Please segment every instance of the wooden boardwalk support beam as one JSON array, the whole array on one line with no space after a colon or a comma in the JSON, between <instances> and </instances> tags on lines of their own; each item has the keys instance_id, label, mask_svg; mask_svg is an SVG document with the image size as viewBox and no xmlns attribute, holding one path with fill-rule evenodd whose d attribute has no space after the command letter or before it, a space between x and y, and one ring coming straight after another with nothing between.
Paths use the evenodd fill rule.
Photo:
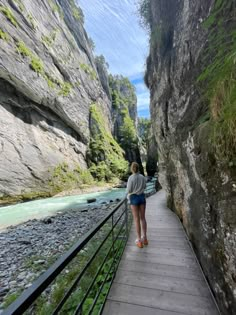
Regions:
<instances>
[{"instance_id":1,"label":"wooden boardwalk support beam","mask_svg":"<svg viewBox=\"0 0 236 315\"><path fill-rule=\"evenodd\" d=\"M147 199L147 207L146 214L148 226L148 233L149 245L141 249L135 246L135 232L134 225L132 226L130 236L107 300L103 313L103 315L215 315L220 314L194 254L189 244L182 226L176 215L166 207L165 193L161 191Z\"/></svg>"}]
</instances>

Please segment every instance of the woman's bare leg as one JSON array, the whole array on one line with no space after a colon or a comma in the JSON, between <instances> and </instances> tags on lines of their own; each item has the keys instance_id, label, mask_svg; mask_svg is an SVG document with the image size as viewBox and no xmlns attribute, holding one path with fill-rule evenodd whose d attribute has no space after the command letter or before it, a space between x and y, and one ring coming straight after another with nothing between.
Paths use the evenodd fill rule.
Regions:
<instances>
[{"instance_id":1,"label":"woman's bare leg","mask_svg":"<svg viewBox=\"0 0 236 315\"><path fill-rule=\"evenodd\" d=\"M131 205L131 207L133 218L135 223L137 238L139 240L141 240L141 230L140 221L139 206Z\"/></svg>"},{"instance_id":2,"label":"woman's bare leg","mask_svg":"<svg viewBox=\"0 0 236 315\"><path fill-rule=\"evenodd\" d=\"M146 208L146 204L143 204L139 206L140 213L140 217L142 229L142 231L144 239L147 239L147 224L145 214Z\"/></svg>"}]
</instances>

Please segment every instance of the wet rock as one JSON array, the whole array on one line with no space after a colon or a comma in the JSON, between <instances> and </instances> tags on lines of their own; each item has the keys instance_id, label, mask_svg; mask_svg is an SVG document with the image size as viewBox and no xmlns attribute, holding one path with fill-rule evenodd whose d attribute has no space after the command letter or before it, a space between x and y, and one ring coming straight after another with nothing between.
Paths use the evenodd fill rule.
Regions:
<instances>
[{"instance_id":1,"label":"wet rock","mask_svg":"<svg viewBox=\"0 0 236 315\"><path fill-rule=\"evenodd\" d=\"M92 199L87 199L87 203L91 203L96 202L96 198L90 198Z\"/></svg>"},{"instance_id":2,"label":"wet rock","mask_svg":"<svg viewBox=\"0 0 236 315\"><path fill-rule=\"evenodd\" d=\"M29 239L25 239L27 238L23 239L19 239L18 242L26 245L30 245L31 244L31 240Z\"/></svg>"},{"instance_id":3,"label":"wet rock","mask_svg":"<svg viewBox=\"0 0 236 315\"><path fill-rule=\"evenodd\" d=\"M52 218L46 218L41 221L45 224L52 224L53 222Z\"/></svg>"},{"instance_id":4,"label":"wet rock","mask_svg":"<svg viewBox=\"0 0 236 315\"><path fill-rule=\"evenodd\" d=\"M8 293L9 289L7 288L0 288L0 297L4 296Z\"/></svg>"},{"instance_id":5,"label":"wet rock","mask_svg":"<svg viewBox=\"0 0 236 315\"><path fill-rule=\"evenodd\" d=\"M36 265L40 265L45 264L45 260L39 260L32 262Z\"/></svg>"},{"instance_id":6,"label":"wet rock","mask_svg":"<svg viewBox=\"0 0 236 315\"><path fill-rule=\"evenodd\" d=\"M84 212L88 212L88 209L84 209L80 211L83 213Z\"/></svg>"}]
</instances>

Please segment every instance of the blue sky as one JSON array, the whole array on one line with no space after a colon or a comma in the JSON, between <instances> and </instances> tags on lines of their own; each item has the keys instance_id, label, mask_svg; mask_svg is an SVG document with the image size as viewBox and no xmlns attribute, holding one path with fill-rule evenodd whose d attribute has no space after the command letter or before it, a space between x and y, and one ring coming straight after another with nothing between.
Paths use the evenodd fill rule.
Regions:
<instances>
[{"instance_id":1,"label":"blue sky","mask_svg":"<svg viewBox=\"0 0 236 315\"><path fill-rule=\"evenodd\" d=\"M88 34L88 36L92 38L96 45L95 54L99 55L103 54L109 64L109 71L113 74L120 74L129 78L136 88L138 100L138 113L140 117L149 117L149 91L145 86L143 80L143 76L145 69L145 63L148 52L148 37L144 30L140 27L136 11L136 0L77 0L85 15L85 28Z\"/></svg>"}]
</instances>

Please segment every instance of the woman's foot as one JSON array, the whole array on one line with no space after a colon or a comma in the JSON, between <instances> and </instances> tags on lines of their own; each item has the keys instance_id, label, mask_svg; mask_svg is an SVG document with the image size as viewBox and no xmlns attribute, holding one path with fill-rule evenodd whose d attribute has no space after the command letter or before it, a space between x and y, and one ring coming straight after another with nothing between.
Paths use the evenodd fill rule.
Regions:
<instances>
[{"instance_id":1,"label":"woman's foot","mask_svg":"<svg viewBox=\"0 0 236 315\"><path fill-rule=\"evenodd\" d=\"M142 237L142 239L141 240L143 245L147 246L148 245L148 241L146 237Z\"/></svg>"},{"instance_id":2,"label":"woman's foot","mask_svg":"<svg viewBox=\"0 0 236 315\"><path fill-rule=\"evenodd\" d=\"M142 241L137 239L135 242L135 244L138 246L136 247L143 248L143 244Z\"/></svg>"}]
</instances>

